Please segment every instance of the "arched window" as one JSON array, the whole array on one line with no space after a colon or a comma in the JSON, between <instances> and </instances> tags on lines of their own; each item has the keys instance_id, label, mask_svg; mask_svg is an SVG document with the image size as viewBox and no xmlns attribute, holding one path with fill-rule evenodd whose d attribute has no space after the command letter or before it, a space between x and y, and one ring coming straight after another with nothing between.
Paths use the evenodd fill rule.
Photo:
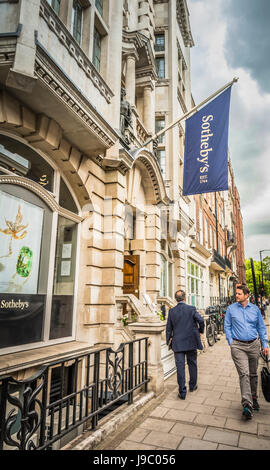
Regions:
<instances>
[{"instance_id":1,"label":"arched window","mask_svg":"<svg viewBox=\"0 0 270 470\"><path fill-rule=\"evenodd\" d=\"M3 354L7 348L14 350L30 348L74 338L75 314L74 299L76 287L76 269L78 224L81 219L78 214L79 208L64 178L54 163L50 162L31 147L6 135L0 135L0 350Z\"/></svg>"}]
</instances>

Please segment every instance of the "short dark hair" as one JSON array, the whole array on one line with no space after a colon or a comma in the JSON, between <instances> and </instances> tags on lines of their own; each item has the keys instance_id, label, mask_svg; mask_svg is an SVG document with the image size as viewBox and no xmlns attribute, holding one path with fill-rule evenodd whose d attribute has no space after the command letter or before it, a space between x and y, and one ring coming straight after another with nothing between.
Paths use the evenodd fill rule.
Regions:
<instances>
[{"instance_id":1,"label":"short dark hair","mask_svg":"<svg viewBox=\"0 0 270 470\"><path fill-rule=\"evenodd\" d=\"M241 285L237 285L236 289L242 290L245 295L248 294L250 294L250 291L246 284L239 284Z\"/></svg>"},{"instance_id":2,"label":"short dark hair","mask_svg":"<svg viewBox=\"0 0 270 470\"><path fill-rule=\"evenodd\" d=\"M181 289L179 289L179 290L175 292L175 300L178 302L183 301L186 297L186 295L185 291L184 291Z\"/></svg>"}]
</instances>

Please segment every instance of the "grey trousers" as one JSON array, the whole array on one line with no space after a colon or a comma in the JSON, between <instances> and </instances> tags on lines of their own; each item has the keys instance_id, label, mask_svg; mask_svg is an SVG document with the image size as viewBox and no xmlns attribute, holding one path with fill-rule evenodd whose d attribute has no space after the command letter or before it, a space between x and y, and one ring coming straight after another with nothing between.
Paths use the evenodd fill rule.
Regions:
<instances>
[{"instance_id":1,"label":"grey trousers","mask_svg":"<svg viewBox=\"0 0 270 470\"><path fill-rule=\"evenodd\" d=\"M260 343L259 338L250 344L238 342L234 340L230 345L231 349L231 355L237 370L239 377L241 394L242 398L241 402L244 407L247 404L252 407L253 403L252 397L257 397L257 393L258 375L257 371L258 367L258 362L260 351Z\"/></svg>"}]
</instances>

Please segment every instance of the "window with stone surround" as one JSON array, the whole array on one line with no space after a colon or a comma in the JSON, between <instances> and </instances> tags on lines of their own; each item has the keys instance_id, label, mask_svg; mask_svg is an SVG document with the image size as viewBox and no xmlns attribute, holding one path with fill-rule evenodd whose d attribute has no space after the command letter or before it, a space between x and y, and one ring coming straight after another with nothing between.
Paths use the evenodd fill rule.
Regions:
<instances>
[{"instance_id":1,"label":"window with stone surround","mask_svg":"<svg viewBox=\"0 0 270 470\"><path fill-rule=\"evenodd\" d=\"M163 297L169 297L173 298L173 261L169 255L170 251L169 252L167 248L167 252L163 251L160 255L161 279L160 288L160 296Z\"/></svg>"},{"instance_id":2,"label":"window with stone surround","mask_svg":"<svg viewBox=\"0 0 270 470\"><path fill-rule=\"evenodd\" d=\"M166 178L166 153L165 149L158 149L157 152L158 162L160 166L161 172L164 179Z\"/></svg>"},{"instance_id":3,"label":"window with stone surround","mask_svg":"<svg viewBox=\"0 0 270 470\"><path fill-rule=\"evenodd\" d=\"M58 343L68 339L74 339L75 303L74 305L77 255L77 234L80 217L78 217L79 207L72 194L72 190L55 163L51 161L31 147L5 135L0 135L0 258L0 343L1 353Z\"/></svg>"},{"instance_id":4,"label":"window with stone surround","mask_svg":"<svg viewBox=\"0 0 270 470\"><path fill-rule=\"evenodd\" d=\"M157 117L155 120L155 133L157 133L163 129L164 129L165 125L165 117ZM165 133L162 134L162 135L158 137L158 143L161 144L165 144Z\"/></svg>"},{"instance_id":5,"label":"window with stone surround","mask_svg":"<svg viewBox=\"0 0 270 470\"><path fill-rule=\"evenodd\" d=\"M156 63L156 67L159 80L160 79L164 79L165 77L165 58L163 57L156 57L155 61Z\"/></svg>"},{"instance_id":6,"label":"window with stone surround","mask_svg":"<svg viewBox=\"0 0 270 470\"><path fill-rule=\"evenodd\" d=\"M198 264L192 261L188 261L187 271L188 275L187 278L187 282L188 304L195 306L197 308L205 308L204 302L204 298L205 294L204 289L204 271L202 267Z\"/></svg>"},{"instance_id":7,"label":"window with stone surround","mask_svg":"<svg viewBox=\"0 0 270 470\"><path fill-rule=\"evenodd\" d=\"M80 44L81 44L82 34L83 12L83 8L81 4L78 0L73 0L72 10L71 31L72 34L76 41Z\"/></svg>"},{"instance_id":8,"label":"window with stone surround","mask_svg":"<svg viewBox=\"0 0 270 470\"><path fill-rule=\"evenodd\" d=\"M165 50L165 38L164 34L158 34L156 35L155 36L155 45L154 47L156 52L166 51Z\"/></svg>"},{"instance_id":9,"label":"window with stone surround","mask_svg":"<svg viewBox=\"0 0 270 470\"><path fill-rule=\"evenodd\" d=\"M100 72L101 51L101 35L95 26L94 31L94 35L93 54L93 63L97 70Z\"/></svg>"}]
</instances>

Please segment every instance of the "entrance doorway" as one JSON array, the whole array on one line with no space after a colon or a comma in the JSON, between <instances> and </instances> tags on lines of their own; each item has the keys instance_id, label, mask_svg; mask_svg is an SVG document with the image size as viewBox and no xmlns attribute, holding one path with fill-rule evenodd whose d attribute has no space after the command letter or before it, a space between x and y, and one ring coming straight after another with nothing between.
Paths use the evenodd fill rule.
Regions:
<instances>
[{"instance_id":1,"label":"entrance doorway","mask_svg":"<svg viewBox=\"0 0 270 470\"><path fill-rule=\"evenodd\" d=\"M123 283L123 293L126 294L133 294L137 297L139 298L139 255L126 255L124 256Z\"/></svg>"}]
</instances>

